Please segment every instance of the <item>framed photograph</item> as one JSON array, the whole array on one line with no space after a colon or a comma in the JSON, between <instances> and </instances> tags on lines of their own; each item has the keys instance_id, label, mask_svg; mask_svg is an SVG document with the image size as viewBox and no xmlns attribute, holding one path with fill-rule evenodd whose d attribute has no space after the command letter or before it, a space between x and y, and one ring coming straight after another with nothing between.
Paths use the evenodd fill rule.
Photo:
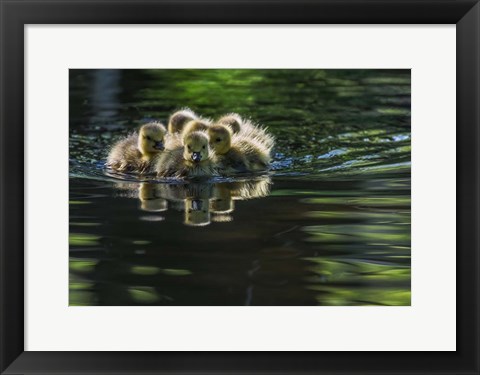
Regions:
<instances>
[{"instance_id":1,"label":"framed photograph","mask_svg":"<svg viewBox=\"0 0 480 375\"><path fill-rule=\"evenodd\" d=\"M427 374L479 374L479 176L480 6L477 1L237 1L27 1L1 1L1 57L1 326L0 373L120 373L357 374L364 373Z\"/></svg>"}]
</instances>

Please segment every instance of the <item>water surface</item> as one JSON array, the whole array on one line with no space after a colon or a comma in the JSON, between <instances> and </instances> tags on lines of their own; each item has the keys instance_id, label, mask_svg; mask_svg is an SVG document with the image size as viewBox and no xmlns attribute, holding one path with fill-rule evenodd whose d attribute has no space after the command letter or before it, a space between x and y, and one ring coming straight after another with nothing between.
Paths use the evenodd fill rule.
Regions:
<instances>
[{"instance_id":1,"label":"water surface","mask_svg":"<svg viewBox=\"0 0 480 375\"><path fill-rule=\"evenodd\" d=\"M410 305L410 184L410 70L380 70L70 70L70 305ZM165 121L171 112L186 105L204 116L215 117L227 112L238 112L267 126L277 139L272 170L262 175L185 182L159 181L152 178L114 173L105 169L104 162L111 144L151 118Z\"/></svg>"}]
</instances>

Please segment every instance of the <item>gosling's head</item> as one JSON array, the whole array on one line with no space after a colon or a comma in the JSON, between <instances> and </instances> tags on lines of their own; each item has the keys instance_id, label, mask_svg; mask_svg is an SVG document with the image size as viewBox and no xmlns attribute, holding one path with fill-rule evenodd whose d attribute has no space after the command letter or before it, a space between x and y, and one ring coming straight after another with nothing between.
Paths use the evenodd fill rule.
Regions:
<instances>
[{"instance_id":1,"label":"gosling's head","mask_svg":"<svg viewBox=\"0 0 480 375\"><path fill-rule=\"evenodd\" d=\"M231 129L233 133L238 133L241 129L242 119L239 114L234 113L232 113L221 117L217 122L217 124L228 126Z\"/></svg>"},{"instance_id":2,"label":"gosling's head","mask_svg":"<svg viewBox=\"0 0 480 375\"><path fill-rule=\"evenodd\" d=\"M197 131L190 133L186 134L183 139L184 149L183 157L187 161L195 163L199 163L208 160L210 156L209 138L205 132Z\"/></svg>"},{"instance_id":3,"label":"gosling's head","mask_svg":"<svg viewBox=\"0 0 480 375\"><path fill-rule=\"evenodd\" d=\"M187 123L184 127L182 133L183 137L189 133L197 131L207 131L209 127L210 123L206 120L201 120L195 119L197 120L192 120Z\"/></svg>"},{"instance_id":4,"label":"gosling's head","mask_svg":"<svg viewBox=\"0 0 480 375\"><path fill-rule=\"evenodd\" d=\"M168 128L169 133L181 133L185 125L190 121L194 120L198 118L194 112L187 108L186 108L172 114L169 119Z\"/></svg>"},{"instance_id":5,"label":"gosling's head","mask_svg":"<svg viewBox=\"0 0 480 375\"><path fill-rule=\"evenodd\" d=\"M166 134L166 129L161 123L157 122L153 122L144 125L140 128L138 140L138 146L140 150L143 154L150 154L157 153L163 151L165 147L164 138Z\"/></svg>"},{"instance_id":6,"label":"gosling's head","mask_svg":"<svg viewBox=\"0 0 480 375\"><path fill-rule=\"evenodd\" d=\"M231 146L231 142L232 132L226 125L217 125L210 126L208 130L208 134L210 139L210 145L217 154L221 155L226 153L230 150Z\"/></svg>"}]
</instances>

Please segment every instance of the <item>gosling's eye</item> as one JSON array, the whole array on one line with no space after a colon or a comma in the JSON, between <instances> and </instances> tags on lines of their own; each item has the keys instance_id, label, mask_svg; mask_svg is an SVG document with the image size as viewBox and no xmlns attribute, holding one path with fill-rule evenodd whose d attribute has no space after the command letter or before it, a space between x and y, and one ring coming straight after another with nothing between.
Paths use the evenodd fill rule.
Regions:
<instances>
[{"instance_id":1,"label":"gosling's eye","mask_svg":"<svg viewBox=\"0 0 480 375\"><path fill-rule=\"evenodd\" d=\"M188 150L191 151L191 147L189 146L188 145Z\"/></svg>"},{"instance_id":2,"label":"gosling's eye","mask_svg":"<svg viewBox=\"0 0 480 375\"><path fill-rule=\"evenodd\" d=\"M207 147L205 145L201 148L205 149Z\"/></svg>"},{"instance_id":3,"label":"gosling's eye","mask_svg":"<svg viewBox=\"0 0 480 375\"><path fill-rule=\"evenodd\" d=\"M220 142L222 140L220 138L216 138L216 142Z\"/></svg>"}]
</instances>

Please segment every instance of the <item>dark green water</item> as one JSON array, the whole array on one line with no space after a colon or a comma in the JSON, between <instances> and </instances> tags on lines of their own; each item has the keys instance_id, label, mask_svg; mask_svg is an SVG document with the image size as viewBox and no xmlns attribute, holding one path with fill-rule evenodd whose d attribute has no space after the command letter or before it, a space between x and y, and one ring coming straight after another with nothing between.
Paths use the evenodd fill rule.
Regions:
<instances>
[{"instance_id":1,"label":"dark green water","mask_svg":"<svg viewBox=\"0 0 480 375\"><path fill-rule=\"evenodd\" d=\"M411 208L410 76L410 70L163 70L91 71L70 70L70 305L410 305L411 258L410 241ZM113 173L103 167L111 144L149 119L166 120L171 112L185 105L204 116L216 117L227 112L237 112L268 127L277 139L272 170L267 175L187 183L169 183Z\"/></svg>"}]
</instances>

